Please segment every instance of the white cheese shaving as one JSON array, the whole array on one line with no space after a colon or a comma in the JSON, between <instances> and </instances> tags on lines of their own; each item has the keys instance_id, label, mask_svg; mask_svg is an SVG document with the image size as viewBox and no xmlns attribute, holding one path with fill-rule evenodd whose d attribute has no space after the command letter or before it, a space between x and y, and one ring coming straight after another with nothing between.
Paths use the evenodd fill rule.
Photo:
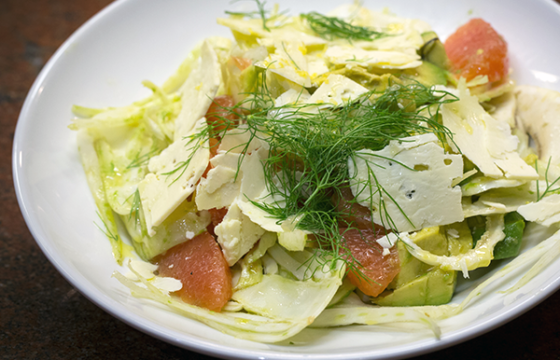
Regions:
<instances>
[{"instance_id":1,"label":"white cheese shaving","mask_svg":"<svg viewBox=\"0 0 560 360\"><path fill-rule=\"evenodd\" d=\"M537 202L533 202L529 204L520 206L516 211L528 221L536 222L544 226L550 226L556 223L560 222L560 194L553 194L548 196L547 196Z\"/></svg>"},{"instance_id":2,"label":"white cheese shaving","mask_svg":"<svg viewBox=\"0 0 560 360\"><path fill-rule=\"evenodd\" d=\"M174 292L180 290L183 286L182 282L180 280L170 277L162 277L156 276L151 282L155 287L163 291L168 292Z\"/></svg>"},{"instance_id":3,"label":"white cheese shaving","mask_svg":"<svg viewBox=\"0 0 560 360\"><path fill-rule=\"evenodd\" d=\"M142 206L149 235L153 236L155 232L154 227L159 225L190 195L194 192L196 184L206 169L209 161L209 140L198 139L189 144L190 137L175 141L158 156L151 158L149 165L150 172L138 185ZM206 118L200 118L191 134L193 134L206 126ZM181 169L172 174L167 174L183 166Z\"/></svg>"},{"instance_id":4,"label":"white cheese shaving","mask_svg":"<svg viewBox=\"0 0 560 360\"><path fill-rule=\"evenodd\" d=\"M376 240L378 244L382 246L384 249L388 249L393 247L396 243L398 239L398 236L394 233L390 233Z\"/></svg>"},{"instance_id":5,"label":"white cheese shaving","mask_svg":"<svg viewBox=\"0 0 560 360\"><path fill-rule=\"evenodd\" d=\"M459 231L456 229L454 229L450 228L452 229L447 229L447 235L451 237L456 239L460 237Z\"/></svg>"},{"instance_id":6,"label":"white cheese shaving","mask_svg":"<svg viewBox=\"0 0 560 360\"><path fill-rule=\"evenodd\" d=\"M202 179L198 185L195 199L198 209L207 209L229 207L237 197L246 200L246 196L252 199L261 194L265 188L263 167L261 162L268 154L268 150L262 147L252 151L251 155L243 155L232 151L226 152L219 151L217 155L210 160L212 168L208 173L206 177ZM246 183L245 192L242 191L242 183Z\"/></svg>"},{"instance_id":7,"label":"white cheese shaving","mask_svg":"<svg viewBox=\"0 0 560 360\"><path fill-rule=\"evenodd\" d=\"M266 232L261 227L255 224L246 216L242 213L237 202L233 202L230 206L222 222L215 227L215 232L217 236L217 240L221 247L225 258L229 265L232 266L246 254L260 238Z\"/></svg>"},{"instance_id":8,"label":"white cheese shaving","mask_svg":"<svg viewBox=\"0 0 560 360\"><path fill-rule=\"evenodd\" d=\"M448 224L463 220L463 212L461 206L461 190L457 187L451 188L452 180L462 174L463 164L461 156L444 154L443 149L439 146L437 137L433 134L424 134L390 142L387 147L380 151L361 150L348 160L351 190L360 204L374 209L373 221L378 225L389 224L384 210L379 210L380 195L377 191L376 180L384 190L383 199L386 205L386 210L399 231L412 231L432 226Z\"/></svg>"},{"instance_id":9,"label":"white cheese shaving","mask_svg":"<svg viewBox=\"0 0 560 360\"><path fill-rule=\"evenodd\" d=\"M127 266L133 271L124 275L129 279L135 281L139 280L138 276L142 277L149 282L149 283L165 293L172 292L180 290L183 286L180 280L169 277L160 277L155 275L154 273L158 268L158 266L145 261L130 259Z\"/></svg>"},{"instance_id":10,"label":"white cheese shaving","mask_svg":"<svg viewBox=\"0 0 560 360\"><path fill-rule=\"evenodd\" d=\"M504 176L509 179L530 180L539 177L534 169L525 163L516 152L518 141L517 137L513 136L507 123L498 121L488 114L479 103L477 97L471 95L462 79L459 84L459 101L444 104L441 108L443 123L453 134L453 141L448 141L454 152L460 152L470 160L487 176L493 178L500 178Z\"/></svg>"},{"instance_id":11,"label":"white cheese shaving","mask_svg":"<svg viewBox=\"0 0 560 360\"><path fill-rule=\"evenodd\" d=\"M154 273L158 268L158 266L145 261L138 260L134 259L130 259L127 265L135 271L142 277L148 280L154 279L156 275ZM136 276L132 273L129 273L134 277Z\"/></svg>"},{"instance_id":12,"label":"white cheese shaving","mask_svg":"<svg viewBox=\"0 0 560 360\"><path fill-rule=\"evenodd\" d=\"M229 206L239 194L241 183L240 181L235 181L235 178L240 158L240 154L230 153L223 153L217 155L210 160L212 168L207 174L206 178L202 178L197 186L195 201L198 209L205 210L216 208L218 209Z\"/></svg>"},{"instance_id":13,"label":"white cheese shaving","mask_svg":"<svg viewBox=\"0 0 560 360\"><path fill-rule=\"evenodd\" d=\"M176 141L187 135L193 128L197 120L204 116L208 110L222 82L222 76L220 64L216 52L206 40L201 47L201 55L199 60L199 64L191 73L183 85L180 91L182 95L182 106L181 111L174 122L176 127L174 137Z\"/></svg>"}]
</instances>

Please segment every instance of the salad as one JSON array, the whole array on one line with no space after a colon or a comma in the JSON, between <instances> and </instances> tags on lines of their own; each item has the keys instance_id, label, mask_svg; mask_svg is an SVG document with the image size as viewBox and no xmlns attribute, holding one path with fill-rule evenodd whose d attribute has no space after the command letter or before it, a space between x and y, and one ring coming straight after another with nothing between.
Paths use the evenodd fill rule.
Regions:
<instances>
[{"instance_id":1,"label":"salad","mask_svg":"<svg viewBox=\"0 0 560 360\"><path fill-rule=\"evenodd\" d=\"M426 22L369 10L358 5L345 5L326 15L314 12L292 16L257 1L255 11L243 13L228 12L217 22L231 29L234 38L213 37L202 40L164 85L142 82L153 94L126 107L97 109L73 106L76 117L69 128L77 131L80 156L99 215L98 225L110 241L115 259L129 271L113 275L136 296L153 300L230 335L259 342L280 342L308 327L401 323L427 327L440 337L437 321L456 315L505 275L528 264L535 264L509 291L516 291L560 254L559 232L520 255L524 235L541 226L555 229L560 221L560 150L553 139L560 134L560 93L516 84L510 79L506 42L489 23L473 18L443 43ZM451 303L458 276L469 277L469 273L498 259L512 259L507 265L476 287L461 303ZM528 145L532 137L536 150Z\"/></svg>"}]
</instances>

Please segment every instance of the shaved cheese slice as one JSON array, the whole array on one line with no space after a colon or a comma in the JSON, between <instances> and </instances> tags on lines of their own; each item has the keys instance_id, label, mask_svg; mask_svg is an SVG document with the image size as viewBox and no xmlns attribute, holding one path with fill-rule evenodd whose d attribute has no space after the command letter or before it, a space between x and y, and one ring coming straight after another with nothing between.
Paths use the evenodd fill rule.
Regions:
<instances>
[{"instance_id":1,"label":"shaved cheese slice","mask_svg":"<svg viewBox=\"0 0 560 360\"><path fill-rule=\"evenodd\" d=\"M180 280L170 277L162 277L156 276L151 282L155 287L165 292L172 292L180 290L183 286L182 282Z\"/></svg>"},{"instance_id":2,"label":"shaved cheese slice","mask_svg":"<svg viewBox=\"0 0 560 360\"><path fill-rule=\"evenodd\" d=\"M324 55L328 62L334 65L341 65L369 67L375 67L385 69L397 69L416 68L422 64L419 55L393 51L382 51L374 50L370 51L350 46L333 46L328 48Z\"/></svg>"},{"instance_id":3,"label":"shaved cheese slice","mask_svg":"<svg viewBox=\"0 0 560 360\"><path fill-rule=\"evenodd\" d=\"M252 153L258 149L263 149L268 150L270 147L266 140L262 140L267 137L263 134L258 132L255 134L251 133L246 125L240 125L239 127L227 131L225 135L222 139L218 148L218 153L228 152L239 153L243 152L248 154Z\"/></svg>"},{"instance_id":4,"label":"shaved cheese slice","mask_svg":"<svg viewBox=\"0 0 560 360\"><path fill-rule=\"evenodd\" d=\"M410 254L421 261L430 265L439 266L444 270L449 271L449 270L462 271L464 276L468 279L468 270L473 270L480 267L484 267L488 266L493 258L493 251L496 244L505 238L504 227L504 220L503 215L492 215L487 218L487 229L474 248L465 253L455 256L439 256L422 249L410 238L408 234L401 234L400 239L405 243Z\"/></svg>"},{"instance_id":5,"label":"shaved cheese slice","mask_svg":"<svg viewBox=\"0 0 560 360\"><path fill-rule=\"evenodd\" d=\"M180 290L183 286L180 280L169 277L160 277L155 275L154 273L158 268L158 266L147 262L133 259L128 261L128 267L132 272L126 274L125 277L133 281L138 281L139 277L143 278L160 290L166 293Z\"/></svg>"},{"instance_id":6,"label":"shaved cheese slice","mask_svg":"<svg viewBox=\"0 0 560 360\"><path fill-rule=\"evenodd\" d=\"M381 151L361 150L348 160L351 190L360 204L374 209L373 220L377 225L394 226L400 231L411 231L438 225L444 225L463 220L463 212L461 206L461 192L459 187L451 187L452 180L462 175L463 164L461 156L444 154L443 149L439 146L437 137L433 134L424 134L389 142L391 143ZM381 198L376 183L384 190ZM380 204L382 198L386 207L383 211Z\"/></svg>"},{"instance_id":7,"label":"shaved cheese slice","mask_svg":"<svg viewBox=\"0 0 560 360\"><path fill-rule=\"evenodd\" d=\"M356 100L364 93L368 92L368 89L342 75L331 74L307 101L309 104L324 104L328 106L339 106L352 100Z\"/></svg>"},{"instance_id":8,"label":"shaved cheese slice","mask_svg":"<svg viewBox=\"0 0 560 360\"><path fill-rule=\"evenodd\" d=\"M540 201L521 206L516 211L528 221L536 222L547 227L559 222L560 222L560 194L555 194L544 197Z\"/></svg>"},{"instance_id":9,"label":"shaved cheese slice","mask_svg":"<svg viewBox=\"0 0 560 360\"><path fill-rule=\"evenodd\" d=\"M243 214L238 206L238 203L234 201L230 206L227 213L221 223L215 227L215 232L217 236L217 240L221 247L225 258L229 266L232 266L246 254L260 238L266 232L261 227L253 223L250 218Z\"/></svg>"},{"instance_id":10,"label":"shaved cheese slice","mask_svg":"<svg viewBox=\"0 0 560 360\"><path fill-rule=\"evenodd\" d=\"M150 173L140 182L138 187L149 236L156 235L153 227L159 225L190 195L194 192L196 184L206 169L210 156L208 139L198 139L191 141L191 137L187 136L174 142L159 155L151 159L149 165ZM195 129L190 133L192 135L206 126L206 118L201 118L196 124Z\"/></svg>"},{"instance_id":11,"label":"shaved cheese slice","mask_svg":"<svg viewBox=\"0 0 560 360\"><path fill-rule=\"evenodd\" d=\"M540 158L547 161L551 158L553 164L560 164L560 143L558 140L560 136L560 92L533 86L519 86L515 88L515 93L517 100L517 121L519 125L527 131L536 142Z\"/></svg>"},{"instance_id":12,"label":"shaved cheese slice","mask_svg":"<svg viewBox=\"0 0 560 360\"><path fill-rule=\"evenodd\" d=\"M212 168L208 173L206 177L202 179L198 185L195 199L198 210L206 210L214 208L221 208L230 206L236 198L246 195L241 193L241 185L243 181L250 182L255 175L262 172L262 166L261 161L269 154L265 148L260 148L249 155L243 155L232 151L226 152L220 152L214 157L210 161ZM244 180L247 175L251 180ZM261 191L264 186L262 183L260 186Z\"/></svg>"},{"instance_id":13,"label":"shaved cheese slice","mask_svg":"<svg viewBox=\"0 0 560 360\"><path fill-rule=\"evenodd\" d=\"M488 114L479 103L477 98L471 95L465 84L464 79L459 82L459 101L444 104L441 109L443 124L453 132L453 141L448 141L454 151L460 152L475 164L487 177L500 178L504 176L509 179L530 180L539 178L534 169L525 163L516 152L518 141L517 137L513 136L507 123L498 121Z\"/></svg>"},{"instance_id":14,"label":"shaved cheese slice","mask_svg":"<svg viewBox=\"0 0 560 360\"><path fill-rule=\"evenodd\" d=\"M243 179L242 183L241 194L239 198L238 205L245 215L247 215L252 221L268 231L279 233L287 231L278 220L269 213L253 203L256 202L265 206L270 205L277 207L282 207L285 201L277 196L273 196L267 187L265 179L264 170L260 162L251 166L253 170L248 177ZM276 185L280 190L281 186L277 181ZM280 172L277 176L283 176Z\"/></svg>"},{"instance_id":15,"label":"shaved cheese slice","mask_svg":"<svg viewBox=\"0 0 560 360\"><path fill-rule=\"evenodd\" d=\"M202 178L200 182L197 186L195 201L199 210L206 210L214 208L218 209L229 206L239 194L241 185L241 181L235 181L240 159L239 154L231 153L223 153L217 155L210 160L212 168L208 173L206 178Z\"/></svg>"},{"instance_id":16,"label":"shaved cheese slice","mask_svg":"<svg viewBox=\"0 0 560 360\"><path fill-rule=\"evenodd\" d=\"M279 233L283 232L284 230L279 222L278 224L278 219L273 217L267 212L249 201L239 200L238 205L245 215L247 215L252 221L256 223L264 229L268 231ZM269 194L264 192L262 198L267 198L265 197Z\"/></svg>"},{"instance_id":17,"label":"shaved cheese slice","mask_svg":"<svg viewBox=\"0 0 560 360\"><path fill-rule=\"evenodd\" d=\"M148 280L153 280L156 276L154 273L158 268L158 266L145 261L138 260L134 259L129 259L128 266L138 273L142 277ZM135 279L136 277L133 272L126 275L131 279Z\"/></svg>"},{"instance_id":18,"label":"shaved cheese slice","mask_svg":"<svg viewBox=\"0 0 560 360\"><path fill-rule=\"evenodd\" d=\"M222 76L220 64L216 52L206 40L201 47L201 54L198 66L194 69L185 82L180 90L182 94L182 108L175 122L176 126L174 138L176 141L187 135L193 128L196 121L206 114L222 82Z\"/></svg>"}]
</instances>

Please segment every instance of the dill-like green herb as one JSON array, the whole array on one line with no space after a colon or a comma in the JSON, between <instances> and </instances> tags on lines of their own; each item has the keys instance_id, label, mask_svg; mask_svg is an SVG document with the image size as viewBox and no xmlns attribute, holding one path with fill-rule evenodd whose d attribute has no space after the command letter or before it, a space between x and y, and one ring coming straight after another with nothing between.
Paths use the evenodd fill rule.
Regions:
<instances>
[{"instance_id":1,"label":"dill-like green herb","mask_svg":"<svg viewBox=\"0 0 560 360\"><path fill-rule=\"evenodd\" d=\"M297 70L301 70L297 63L294 60L286 49L285 44L282 40L282 47L284 51L293 64L296 68Z\"/></svg>"},{"instance_id":2,"label":"dill-like green herb","mask_svg":"<svg viewBox=\"0 0 560 360\"><path fill-rule=\"evenodd\" d=\"M373 30L369 28L360 26L353 25L339 18L326 16L316 12L305 13L300 16L307 20L310 28L319 36L329 41L340 38L351 40L360 40L371 41L388 35L387 34Z\"/></svg>"},{"instance_id":3,"label":"dill-like green herb","mask_svg":"<svg viewBox=\"0 0 560 360\"><path fill-rule=\"evenodd\" d=\"M121 245L120 246L121 241L120 236L119 237L118 233L113 233L103 218L101 214L97 210L97 214L99 218L103 224L104 228L103 228L98 224L95 221L94 223L99 230L114 244L120 244L116 246L118 246L120 249Z\"/></svg>"},{"instance_id":4,"label":"dill-like green herb","mask_svg":"<svg viewBox=\"0 0 560 360\"><path fill-rule=\"evenodd\" d=\"M540 187L537 180L537 202L541 200L548 194L560 191L560 186L553 188L553 186L560 182L560 176L556 178L551 184L548 178L549 171L551 164L551 156L548 161L547 167L545 171L545 176L546 188L542 195L540 193ZM538 172L538 159L535 163L535 167L537 172Z\"/></svg>"},{"instance_id":5,"label":"dill-like green herb","mask_svg":"<svg viewBox=\"0 0 560 360\"><path fill-rule=\"evenodd\" d=\"M156 144L154 144L150 150L146 153L141 155L141 150L137 152L137 153L130 163L127 165L126 169L129 169L144 166L148 164L151 157L158 154L160 150L158 148Z\"/></svg>"}]
</instances>

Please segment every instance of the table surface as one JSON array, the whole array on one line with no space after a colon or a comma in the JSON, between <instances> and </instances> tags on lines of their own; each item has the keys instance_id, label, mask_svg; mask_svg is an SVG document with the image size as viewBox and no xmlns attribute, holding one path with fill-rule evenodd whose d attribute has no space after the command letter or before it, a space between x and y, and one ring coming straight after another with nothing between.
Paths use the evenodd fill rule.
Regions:
<instances>
[{"instance_id":1,"label":"table surface","mask_svg":"<svg viewBox=\"0 0 560 360\"><path fill-rule=\"evenodd\" d=\"M107 0L76 1L72 0L0 0L0 204L0 342L0 356L4 359L104 359L108 358L129 359L214 359L188 351L160 341L134 329L109 315L85 298L62 277L42 253L28 230L18 206L12 179L11 156L15 125L26 94L42 67L53 53L72 32L111 1ZM534 309L494 331L453 347L417 358L430 360L461 358L523 359L560 359L560 292L557 292Z\"/></svg>"}]
</instances>

